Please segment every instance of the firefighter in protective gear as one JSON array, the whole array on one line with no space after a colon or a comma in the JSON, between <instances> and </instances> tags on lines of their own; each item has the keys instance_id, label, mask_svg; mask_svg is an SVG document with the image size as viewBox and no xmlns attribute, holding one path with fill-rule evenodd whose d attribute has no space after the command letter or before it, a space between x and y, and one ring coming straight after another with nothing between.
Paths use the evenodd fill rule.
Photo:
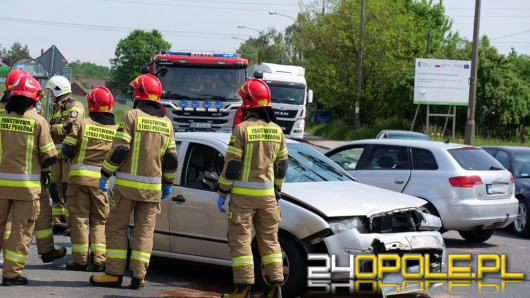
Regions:
<instances>
[{"instance_id":1,"label":"firefighter in protective gear","mask_svg":"<svg viewBox=\"0 0 530 298\"><path fill-rule=\"evenodd\" d=\"M28 257L29 245L31 241L36 218L39 211L39 196L41 192L41 172L56 162L57 153L50 134L49 126L45 119L36 113L35 104L42 96L39 82L29 75L20 78L10 91L10 98L6 108L6 113L0 115L0 144L1 148L0 177L0 227L4 228L9 212L12 216L12 229L10 237L5 241L3 249L4 261L2 276L2 285L7 286L27 284L27 279L21 276L24 267Z\"/></svg>"},{"instance_id":2,"label":"firefighter in protective gear","mask_svg":"<svg viewBox=\"0 0 530 298\"><path fill-rule=\"evenodd\" d=\"M275 117L270 106L271 96L269 88L264 81L249 78L240 89L239 94L243 101L244 121L234 127L226 155L224 168L219 180L219 195L218 206L220 211L224 212L223 206L228 195L230 195L228 219L228 237L236 290L231 294L224 294L223 297L250 297L251 286L254 282L254 264L251 246L252 238L252 227L254 227L258 246L264 268L271 285L269 290L268 297L281 297L281 286L283 282L283 263L282 254L278 238L278 230L280 222L280 211L276 196L280 192L287 169L287 162L288 154L283 133L280 127L274 123Z\"/></svg>"},{"instance_id":3,"label":"firefighter in protective gear","mask_svg":"<svg viewBox=\"0 0 530 298\"><path fill-rule=\"evenodd\" d=\"M111 149L104 162L101 172L100 187L106 190L105 181L110 175L115 174L116 178L113 190L111 209L106 226L106 273L102 275L94 275L89 279L93 285L119 287L126 269L128 240L127 236L129 220L132 212L134 217L134 232L130 261L130 268L133 277L130 287L136 289L142 287L149 263L151 254L156 216L160 211L160 200L170 195L172 182L176 175L177 163L176 147L172 122L165 116L163 108L159 102L162 90L161 82L154 76L150 74L145 74L137 77L130 85L134 91L134 108L126 113L119 125Z\"/></svg>"},{"instance_id":4,"label":"firefighter in protective gear","mask_svg":"<svg viewBox=\"0 0 530 298\"><path fill-rule=\"evenodd\" d=\"M85 109L82 103L76 100L71 97L71 85L67 78L60 76L53 76L48 82L46 88L51 91L54 104L53 108L53 112L50 120L52 136L59 155L59 160L52 168L52 182L50 185L50 194L53 202L52 206L53 220L54 228L61 224L61 218L68 222L68 211L65 207L67 186L69 171L69 163L62 153L62 143L65 137L71 130L73 121L84 118Z\"/></svg>"},{"instance_id":5,"label":"firefighter in protective gear","mask_svg":"<svg viewBox=\"0 0 530 298\"><path fill-rule=\"evenodd\" d=\"M100 272L104 270L106 245L105 236L105 225L109 212L109 208L106 193L98 189L98 181L101 176L100 171L104 160L111 146L117 128L113 113L114 99L110 90L104 87L95 87L86 97L88 104L89 118L75 121L72 129L63 142L63 155L71 160L69 176L69 185L66 193L71 225L72 260L67 263L66 267L73 270L87 271L89 249L92 254L93 271Z\"/></svg>"},{"instance_id":6,"label":"firefighter in protective gear","mask_svg":"<svg viewBox=\"0 0 530 298\"><path fill-rule=\"evenodd\" d=\"M6 113L5 107L10 97L10 91L12 87L18 83L21 77L29 75L23 70L13 70L7 74L5 84L5 90L0 101L0 114ZM6 223L5 227L0 227L0 253L2 250L3 242L9 238L11 231L11 225L10 221Z\"/></svg>"}]
</instances>

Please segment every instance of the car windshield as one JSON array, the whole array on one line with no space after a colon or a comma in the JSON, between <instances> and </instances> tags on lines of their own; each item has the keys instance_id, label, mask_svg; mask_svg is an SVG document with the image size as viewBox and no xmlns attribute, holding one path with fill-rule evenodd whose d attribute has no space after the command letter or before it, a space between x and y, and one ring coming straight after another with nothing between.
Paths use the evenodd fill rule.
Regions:
<instances>
[{"instance_id":1,"label":"car windshield","mask_svg":"<svg viewBox=\"0 0 530 298\"><path fill-rule=\"evenodd\" d=\"M305 85L303 84L291 83L271 81L266 81L270 88L273 103L277 103L290 104L300 105L304 104L305 94Z\"/></svg>"},{"instance_id":2,"label":"car windshield","mask_svg":"<svg viewBox=\"0 0 530 298\"><path fill-rule=\"evenodd\" d=\"M292 144L288 144L289 158L289 166L287 175L285 179L285 183L306 182L331 181L353 181L353 179L342 169L322 154L307 146L302 144L290 143Z\"/></svg>"},{"instance_id":3,"label":"car windshield","mask_svg":"<svg viewBox=\"0 0 530 298\"><path fill-rule=\"evenodd\" d=\"M463 147L465 148L449 149L449 152L462 168L466 170L479 171L500 170L504 169L502 165L490 155L485 151L479 148L471 147Z\"/></svg>"},{"instance_id":4,"label":"car windshield","mask_svg":"<svg viewBox=\"0 0 530 298\"><path fill-rule=\"evenodd\" d=\"M526 152L522 153L515 153L514 156L514 166L515 174L517 178L530 178L530 152Z\"/></svg>"},{"instance_id":5,"label":"car windshield","mask_svg":"<svg viewBox=\"0 0 530 298\"><path fill-rule=\"evenodd\" d=\"M161 73L158 76L163 86L163 98L168 98L209 99L240 100L237 94L238 89L245 82L246 74L245 69L214 68L196 67L167 66L168 71L165 74Z\"/></svg>"}]
</instances>

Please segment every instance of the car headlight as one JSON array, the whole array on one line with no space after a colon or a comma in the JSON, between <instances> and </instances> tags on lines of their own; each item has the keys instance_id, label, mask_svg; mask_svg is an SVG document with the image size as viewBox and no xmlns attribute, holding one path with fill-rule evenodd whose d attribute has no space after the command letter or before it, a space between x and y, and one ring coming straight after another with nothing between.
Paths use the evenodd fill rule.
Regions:
<instances>
[{"instance_id":1,"label":"car headlight","mask_svg":"<svg viewBox=\"0 0 530 298\"><path fill-rule=\"evenodd\" d=\"M300 120L296 122L294 126L295 129L303 129L305 125L305 121L304 120Z\"/></svg>"},{"instance_id":2,"label":"car headlight","mask_svg":"<svg viewBox=\"0 0 530 298\"><path fill-rule=\"evenodd\" d=\"M357 230L361 233L367 233L368 231L368 226L366 220L360 217L355 217L353 218L342 219L334 220L330 220L329 223L330 228L334 234L338 234L348 230L356 229Z\"/></svg>"}]
</instances>

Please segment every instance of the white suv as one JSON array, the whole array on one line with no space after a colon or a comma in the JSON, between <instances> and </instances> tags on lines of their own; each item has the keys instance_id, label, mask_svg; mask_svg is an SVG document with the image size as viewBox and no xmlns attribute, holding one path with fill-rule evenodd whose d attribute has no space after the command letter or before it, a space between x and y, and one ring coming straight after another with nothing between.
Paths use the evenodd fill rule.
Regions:
<instances>
[{"instance_id":1,"label":"white suv","mask_svg":"<svg viewBox=\"0 0 530 298\"><path fill-rule=\"evenodd\" d=\"M494 228L503 228L510 224L517 216L518 203L514 196L514 184L512 175L498 162L483 150L476 147L431 141L382 139L355 141L328 151L325 155L340 165L360 182L419 197L429 202L423 209L441 217L444 230L457 230L463 238L471 242L483 242L490 238Z\"/></svg>"}]
</instances>

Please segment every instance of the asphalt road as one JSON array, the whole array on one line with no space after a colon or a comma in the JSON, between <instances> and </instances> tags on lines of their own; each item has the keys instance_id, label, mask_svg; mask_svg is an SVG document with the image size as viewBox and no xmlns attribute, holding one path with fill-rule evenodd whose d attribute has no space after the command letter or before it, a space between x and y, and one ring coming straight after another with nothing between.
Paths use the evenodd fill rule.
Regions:
<instances>
[{"instance_id":1,"label":"asphalt road","mask_svg":"<svg viewBox=\"0 0 530 298\"><path fill-rule=\"evenodd\" d=\"M131 278L125 277L122 289L113 289L93 287L87 282L92 273L86 272L77 272L66 270L65 263L69 258L69 254L63 259L51 264L43 264L37 254L35 243L32 243L29 260L24 275L30 279L29 285L24 287L0 287L0 297L103 297L107 298L114 297L219 297L222 292L231 291L231 271L225 268L194 263L174 261L165 259L153 258L146 280L146 287L140 290L131 290L127 288ZM487 243L473 246L468 244L455 232L447 232L444 237L449 253L469 253L473 254L484 253L506 254L509 259L510 272L523 272L526 276L526 281L519 284L508 284L503 292L494 295L488 294L487 297L529 297L530 289L530 240L518 238L505 231L498 231ZM479 295L477 285L465 286L454 283L450 291L448 283L436 288L431 292L434 297L484 297ZM68 238L63 236L56 236L56 244L67 246L70 253L71 248ZM501 281L497 279L489 279L484 283L501 285ZM483 293L495 290L490 285L482 288ZM255 297L261 297L258 293Z\"/></svg>"},{"instance_id":2,"label":"asphalt road","mask_svg":"<svg viewBox=\"0 0 530 298\"><path fill-rule=\"evenodd\" d=\"M24 287L0 287L0 297L132 297L220 297L221 293L232 290L231 273L230 269L194 263L173 261L165 259L153 258L146 280L146 287L135 291L127 288L131 278L125 277L122 289L113 289L93 287L88 282L91 273L68 271L64 266L70 255L52 264L43 264L37 254L35 243L32 243L29 260L24 275L30 279L29 285ZM476 284L469 286L462 286L462 284L442 285L431 291L432 296L439 298L452 297L515 297L530 297L530 239L521 239L506 231L498 231L487 243L478 245L471 245L466 242L455 232L444 233L444 237L449 253L465 253L476 254L481 253L504 254L508 255L510 272L523 272L526 276L525 282L518 284L508 284L503 291L496 294L490 294L496 288L489 286L483 286L481 295ZM324 151L326 147L339 144L324 140L312 139L319 151ZM69 239L63 236L56 236L56 243L68 247L69 254L71 250ZM488 279L484 283L501 285L501 281L497 279ZM262 297L259 293L252 297Z\"/></svg>"}]
</instances>

